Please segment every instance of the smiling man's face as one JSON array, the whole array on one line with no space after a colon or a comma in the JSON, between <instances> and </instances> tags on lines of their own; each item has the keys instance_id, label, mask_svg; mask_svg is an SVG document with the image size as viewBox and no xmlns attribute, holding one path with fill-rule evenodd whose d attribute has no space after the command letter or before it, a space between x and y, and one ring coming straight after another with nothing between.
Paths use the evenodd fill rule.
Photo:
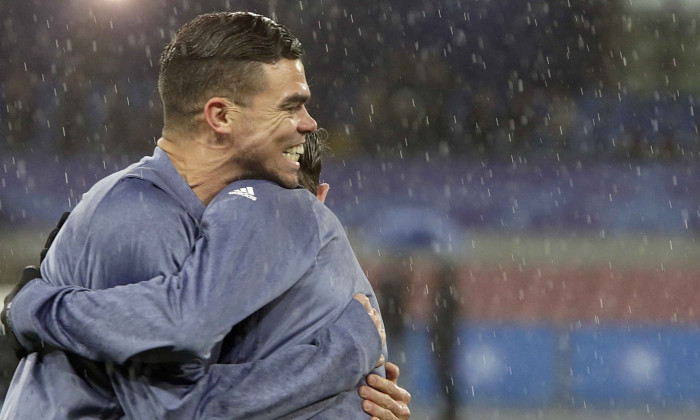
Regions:
<instances>
[{"instance_id":1,"label":"smiling man's face","mask_svg":"<svg viewBox=\"0 0 700 420\"><path fill-rule=\"evenodd\" d=\"M264 88L252 97L247 106L236 106L236 122L233 133L236 151L236 162L245 177L267 179L275 182L287 188L295 188L298 182L297 175L299 169L298 158L303 152L303 144L305 140L305 134L318 128L316 122L309 114L305 106L310 96L310 92L301 61L297 60L282 59L277 64L262 64L264 79Z\"/></svg>"}]
</instances>

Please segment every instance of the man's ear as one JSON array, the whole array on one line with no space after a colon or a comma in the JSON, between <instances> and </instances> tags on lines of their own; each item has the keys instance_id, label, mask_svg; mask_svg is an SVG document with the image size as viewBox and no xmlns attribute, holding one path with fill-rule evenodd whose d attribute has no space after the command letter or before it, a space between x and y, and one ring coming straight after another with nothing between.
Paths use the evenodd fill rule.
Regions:
<instances>
[{"instance_id":1,"label":"man's ear","mask_svg":"<svg viewBox=\"0 0 700 420\"><path fill-rule=\"evenodd\" d=\"M226 134L230 133L238 113L238 107L229 100L225 98L217 97L212 97L204 104L204 118L211 129L220 134Z\"/></svg>"},{"instance_id":2,"label":"man's ear","mask_svg":"<svg viewBox=\"0 0 700 420\"><path fill-rule=\"evenodd\" d=\"M330 188L329 184L325 183L321 183L318 187L316 195L317 197L321 202L321 203L325 203L326 197Z\"/></svg>"}]
</instances>

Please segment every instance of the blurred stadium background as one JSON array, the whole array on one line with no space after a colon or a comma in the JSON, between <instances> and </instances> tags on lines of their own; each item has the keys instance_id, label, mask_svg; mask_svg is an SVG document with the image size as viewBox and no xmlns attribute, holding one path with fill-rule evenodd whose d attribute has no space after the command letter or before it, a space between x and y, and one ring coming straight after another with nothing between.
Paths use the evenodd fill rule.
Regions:
<instances>
[{"instance_id":1,"label":"blurred stadium background","mask_svg":"<svg viewBox=\"0 0 700 420\"><path fill-rule=\"evenodd\" d=\"M155 86L158 55L176 29L195 15L214 10L250 10L271 16L292 29L306 47L306 73L313 91L312 114L329 132L334 155L327 160L322 178L332 185L328 203L347 227L356 250L382 300L392 359L402 367L402 385L412 391L414 418L687 419L700 417L700 247L700 173L696 100L700 100L700 32L700 0L569 0L327 1L206 1L69 0L58 2L3 0L0 8L0 286L11 287L24 265L36 263L45 237L62 212L71 209L96 180L151 152L161 129L160 106ZM7 386L14 363L9 355L2 358L2 386Z\"/></svg>"}]
</instances>

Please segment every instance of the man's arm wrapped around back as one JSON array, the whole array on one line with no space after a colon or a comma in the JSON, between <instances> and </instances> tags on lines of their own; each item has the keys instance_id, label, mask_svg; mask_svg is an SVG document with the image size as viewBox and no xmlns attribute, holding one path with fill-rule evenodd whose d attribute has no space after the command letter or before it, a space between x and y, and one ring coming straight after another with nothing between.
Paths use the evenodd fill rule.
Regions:
<instances>
[{"instance_id":1,"label":"man's arm wrapped around back","mask_svg":"<svg viewBox=\"0 0 700 420\"><path fill-rule=\"evenodd\" d=\"M92 290L73 286L55 287L42 280L34 280L16 297L15 306L22 309L12 314L18 319L19 330L24 338L41 339L47 344L96 360L122 363L135 357L145 361L161 362L205 358L216 342L220 341L233 325L285 290L313 264L313 259L301 250L318 247L315 233L301 232L287 226L300 220L279 219L277 209L264 210L254 206L258 220L245 223L240 212L250 200L243 198L233 215L227 206L220 209L227 217L237 219L232 228L219 218L205 227L206 234L197 241L194 254L186 259L181 273L103 290ZM201 400L212 402L201 406L201 412L224 407L234 410L225 400L240 398L248 402L239 408L265 415L271 401L265 390L287 383L286 394L292 399L276 398L275 407L282 412L290 412L354 386L374 367L381 354L381 340L367 313L358 302L350 302L342 318L319 332L311 344L282 349L271 358L241 365L213 365L193 390L191 401L197 393L216 392ZM288 255L286 262L267 261L270 255ZM329 386L308 388L320 378ZM247 382L256 392L235 384ZM299 361L306 361L310 369L303 369ZM290 245L299 250L289 253Z\"/></svg>"}]
</instances>

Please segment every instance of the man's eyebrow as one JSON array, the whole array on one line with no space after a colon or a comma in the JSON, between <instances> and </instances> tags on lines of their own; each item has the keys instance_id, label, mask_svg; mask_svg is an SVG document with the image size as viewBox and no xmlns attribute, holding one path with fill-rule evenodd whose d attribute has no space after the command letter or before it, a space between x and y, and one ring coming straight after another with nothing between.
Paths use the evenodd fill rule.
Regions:
<instances>
[{"instance_id":1,"label":"man's eyebrow","mask_svg":"<svg viewBox=\"0 0 700 420\"><path fill-rule=\"evenodd\" d=\"M281 107L284 107L290 105L302 104L305 103L310 99L310 95L298 94L293 94L288 97L284 98L280 104Z\"/></svg>"}]
</instances>

